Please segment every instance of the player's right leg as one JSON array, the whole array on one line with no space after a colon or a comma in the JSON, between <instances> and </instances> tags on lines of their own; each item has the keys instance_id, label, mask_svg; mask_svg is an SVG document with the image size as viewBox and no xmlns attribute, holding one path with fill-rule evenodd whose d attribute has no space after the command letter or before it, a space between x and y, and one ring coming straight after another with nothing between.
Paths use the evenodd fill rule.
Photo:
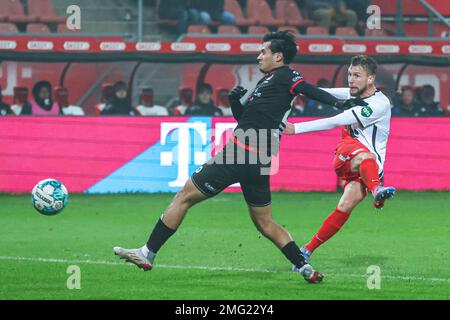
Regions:
<instances>
[{"instance_id":1,"label":"player's right leg","mask_svg":"<svg viewBox=\"0 0 450 320\"><path fill-rule=\"evenodd\" d=\"M311 239L308 243L301 248L303 255L309 259L309 258L314 251L316 249L328 240L339 231L348 219L353 209L365 198L366 194L365 186L357 181L352 181L347 184L336 208L326 219L315 235Z\"/></svg>"},{"instance_id":2,"label":"player's right leg","mask_svg":"<svg viewBox=\"0 0 450 320\"><path fill-rule=\"evenodd\" d=\"M208 197L201 193L193 183L191 179L189 179L183 188L178 192L157 223L154 228L146 245L140 248L132 249L127 249L119 247L114 247L113 250L116 255L125 260L138 266L146 271L151 270L153 266L153 262L157 252L166 241L174 234L181 223L189 208Z\"/></svg>"}]
</instances>

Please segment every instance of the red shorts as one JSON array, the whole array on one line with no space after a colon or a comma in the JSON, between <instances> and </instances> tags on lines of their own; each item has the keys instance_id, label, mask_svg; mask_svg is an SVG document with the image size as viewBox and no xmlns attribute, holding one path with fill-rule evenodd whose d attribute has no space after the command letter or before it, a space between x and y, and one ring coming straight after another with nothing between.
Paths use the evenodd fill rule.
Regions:
<instances>
[{"instance_id":1,"label":"red shorts","mask_svg":"<svg viewBox=\"0 0 450 320\"><path fill-rule=\"evenodd\" d=\"M359 172L352 172L350 163L353 158L357 155L363 152L371 153L363 144L356 139L350 138L345 138L338 143L333 161L333 165L336 173L338 177L348 182L360 179Z\"/></svg>"}]
</instances>

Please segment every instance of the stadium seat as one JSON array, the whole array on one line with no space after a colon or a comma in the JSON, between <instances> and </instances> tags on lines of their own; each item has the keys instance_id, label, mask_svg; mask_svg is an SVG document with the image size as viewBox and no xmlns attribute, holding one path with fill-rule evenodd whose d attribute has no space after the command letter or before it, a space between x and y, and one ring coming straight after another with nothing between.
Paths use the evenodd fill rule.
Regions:
<instances>
[{"instance_id":1,"label":"stadium seat","mask_svg":"<svg viewBox=\"0 0 450 320\"><path fill-rule=\"evenodd\" d=\"M29 23L28 25L27 23L26 32L29 33L49 33L51 32L49 27L45 24L39 23Z\"/></svg>"},{"instance_id":2,"label":"stadium seat","mask_svg":"<svg viewBox=\"0 0 450 320\"><path fill-rule=\"evenodd\" d=\"M21 105L22 105L28 101L28 89L27 87L17 86L13 88L13 98L14 104Z\"/></svg>"},{"instance_id":3,"label":"stadium seat","mask_svg":"<svg viewBox=\"0 0 450 320\"><path fill-rule=\"evenodd\" d=\"M277 27L285 25L286 18L275 18L272 13L272 11L269 5L266 0L247 0L247 10L249 18L255 19L257 24L265 26L275 26Z\"/></svg>"},{"instance_id":4,"label":"stadium seat","mask_svg":"<svg viewBox=\"0 0 450 320\"><path fill-rule=\"evenodd\" d=\"M248 30L248 34L266 34L270 32L268 28L264 26L250 26Z\"/></svg>"},{"instance_id":5,"label":"stadium seat","mask_svg":"<svg viewBox=\"0 0 450 320\"><path fill-rule=\"evenodd\" d=\"M227 25L222 25L218 27L218 33L221 34L242 34L237 26Z\"/></svg>"},{"instance_id":6,"label":"stadium seat","mask_svg":"<svg viewBox=\"0 0 450 320\"><path fill-rule=\"evenodd\" d=\"M66 17L57 17L52 4L52 0L28 0L28 17L34 21L48 23L62 23L66 21Z\"/></svg>"},{"instance_id":7,"label":"stadium seat","mask_svg":"<svg viewBox=\"0 0 450 320\"><path fill-rule=\"evenodd\" d=\"M228 94L230 90L225 88L218 88L216 91L216 105L224 106L229 104Z\"/></svg>"},{"instance_id":8,"label":"stadium seat","mask_svg":"<svg viewBox=\"0 0 450 320\"><path fill-rule=\"evenodd\" d=\"M5 17L5 21L18 23L22 23L33 22L33 20L29 17L28 17L24 14L24 10L20 1L21 0L2 0L1 4L2 8L2 13Z\"/></svg>"},{"instance_id":9,"label":"stadium seat","mask_svg":"<svg viewBox=\"0 0 450 320\"><path fill-rule=\"evenodd\" d=\"M68 89L63 87L55 87L54 92L54 99L57 104L61 107L64 107L69 105L68 98Z\"/></svg>"},{"instance_id":10,"label":"stadium seat","mask_svg":"<svg viewBox=\"0 0 450 320\"><path fill-rule=\"evenodd\" d=\"M17 26L15 24L11 23L0 23L0 32L19 32Z\"/></svg>"},{"instance_id":11,"label":"stadium seat","mask_svg":"<svg viewBox=\"0 0 450 320\"><path fill-rule=\"evenodd\" d=\"M99 103L94 107L96 114L101 114L102 110L105 108L106 104L111 103L115 93L114 91L114 87L113 83L103 83L101 89L101 102Z\"/></svg>"},{"instance_id":12,"label":"stadium seat","mask_svg":"<svg viewBox=\"0 0 450 320\"><path fill-rule=\"evenodd\" d=\"M278 28L277 31L287 31L293 34L301 34L299 30L294 26L282 26Z\"/></svg>"},{"instance_id":13,"label":"stadium seat","mask_svg":"<svg viewBox=\"0 0 450 320\"><path fill-rule=\"evenodd\" d=\"M207 25L189 25L187 33L190 34L210 34L211 32Z\"/></svg>"},{"instance_id":14,"label":"stadium seat","mask_svg":"<svg viewBox=\"0 0 450 320\"><path fill-rule=\"evenodd\" d=\"M179 105L174 107L171 111L170 113L173 115L178 116L182 116L189 107L193 105L193 98L194 94L193 93L193 89L188 87L183 87L179 88Z\"/></svg>"},{"instance_id":15,"label":"stadium seat","mask_svg":"<svg viewBox=\"0 0 450 320\"><path fill-rule=\"evenodd\" d=\"M309 35L328 35L328 32L326 28L318 26L311 26L307 28L306 34Z\"/></svg>"},{"instance_id":16,"label":"stadium seat","mask_svg":"<svg viewBox=\"0 0 450 320\"><path fill-rule=\"evenodd\" d=\"M81 31L79 30L74 30L68 29L66 23L62 23L57 25L57 30L56 28L57 33L78 33Z\"/></svg>"},{"instance_id":17,"label":"stadium seat","mask_svg":"<svg viewBox=\"0 0 450 320\"><path fill-rule=\"evenodd\" d=\"M352 36L356 37L359 35L353 27L337 27L335 33L336 36Z\"/></svg>"},{"instance_id":18,"label":"stadium seat","mask_svg":"<svg viewBox=\"0 0 450 320\"><path fill-rule=\"evenodd\" d=\"M387 37L388 35L385 29L365 29L365 36L368 37Z\"/></svg>"},{"instance_id":19,"label":"stadium seat","mask_svg":"<svg viewBox=\"0 0 450 320\"><path fill-rule=\"evenodd\" d=\"M315 24L313 20L303 18L302 14L300 10L295 1L291 0L278 0L275 7L276 17L281 19L285 19L286 25L298 27L303 26L311 26Z\"/></svg>"},{"instance_id":20,"label":"stadium seat","mask_svg":"<svg viewBox=\"0 0 450 320\"><path fill-rule=\"evenodd\" d=\"M224 3L224 10L232 13L236 18L236 25L241 26L247 26L256 24L256 20L252 18L249 18L245 17L242 9L237 0L225 0Z\"/></svg>"}]
</instances>

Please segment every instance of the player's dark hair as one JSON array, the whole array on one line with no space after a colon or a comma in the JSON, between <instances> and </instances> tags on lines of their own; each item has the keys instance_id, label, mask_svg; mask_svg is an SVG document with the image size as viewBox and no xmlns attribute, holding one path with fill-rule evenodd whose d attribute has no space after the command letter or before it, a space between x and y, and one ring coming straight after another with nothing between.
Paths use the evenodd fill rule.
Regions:
<instances>
[{"instance_id":1,"label":"player's dark hair","mask_svg":"<svg viewBox=\"0 0 450 320\"><path fill-rule=\"evenodd\" d=\"M277 32L273 32L266 34L263 38L263 42L271 42L269 48L273 54L279 52L283 53L283 63L289 64L297 54L297 46L295 41L295 37L287 31L281 31Z\"/></svg>"},{"instance_id":2,"label":"player's dark hair","mask_svg":"<svg viewBox=\"0 0 450 320\"><path fill-rule=\"evenodd\" d=\"M366 71L369 76L371 75L375 75L377 71L377 64L375 60L371 57L366 55L358 55L353 57L352 56L351 63L352 66L356 66L360 65Z\"/></svg>"}]
</instances>

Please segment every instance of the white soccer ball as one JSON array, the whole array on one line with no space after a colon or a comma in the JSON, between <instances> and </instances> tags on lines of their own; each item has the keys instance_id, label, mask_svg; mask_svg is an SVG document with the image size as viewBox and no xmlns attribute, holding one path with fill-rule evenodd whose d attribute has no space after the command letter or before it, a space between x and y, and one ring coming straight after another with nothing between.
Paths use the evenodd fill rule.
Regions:
<instances>
[{"instance_id":1,"label":"white soccer ball","mask_svg":"<svg viewBox=\"0 0 450 320\"><path fill-rule=\"evenodd\" d=\"M67 204L68 200L68 192L66 187L58 180L49 178L41 181L36 184L31 193L32 197L32 202L35 209L40 213L46 215L54 215L62 211Z\"/></svg>"}]
</instances>

